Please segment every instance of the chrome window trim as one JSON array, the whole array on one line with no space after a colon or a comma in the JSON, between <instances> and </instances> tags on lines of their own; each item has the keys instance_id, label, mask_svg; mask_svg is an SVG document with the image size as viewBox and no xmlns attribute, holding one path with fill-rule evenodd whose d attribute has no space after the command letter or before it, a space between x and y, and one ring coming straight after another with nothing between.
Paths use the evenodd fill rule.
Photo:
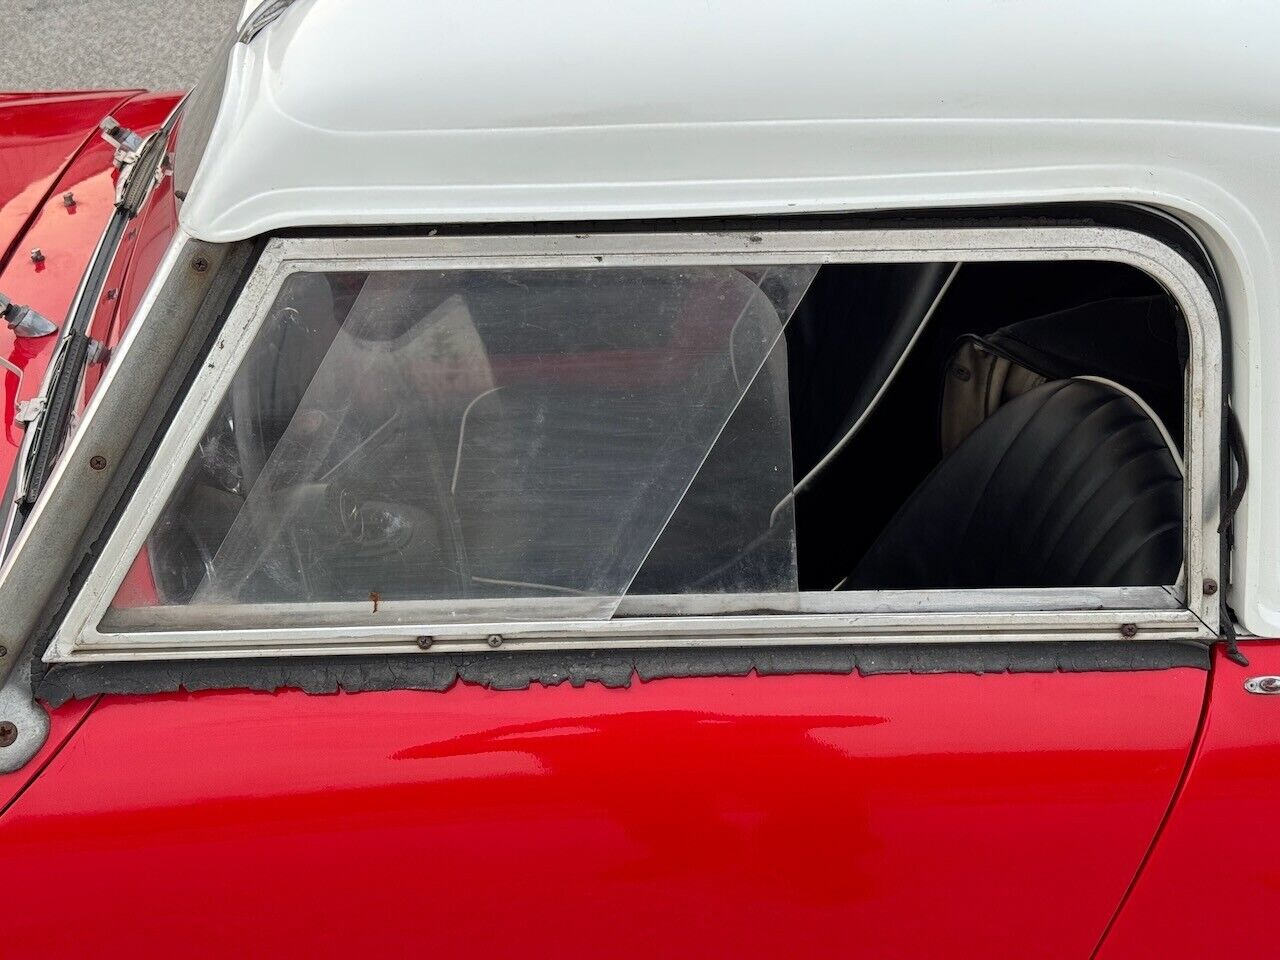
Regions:
<instances>
[{"instance_id":1,"label":"chrome window trim","mask_svg":"<svg viewBox=\"0 0 1280 960\"><path fill-rule=\"evenodd\" d=\"M459 236L276 238L269 242L139 485L44 656L47 662L63 662L370 653L406 653L521 649L830 643L1108 640L1131 636L1138 640L1211 639L1217 636L1219 603L1201 588L1205 578L1218 576L1222 371L1220 319L1211 292L1195 268L1174 249L1137 231L1088 225L890 230L750 231ZM831 600L800 604L804 611L741 615L726 609L694 614L620 616L611 620L495 621L437 622L414 616L415 604L384 604L376 615L367 603L338 605L307 625L221 628L213 615L209 628L116 632L101 629L103 615L241 362L285 277L298 270L328 271L628 266L637 265L1038 261L1071 259L1111 261L1139 268L1157 280L1176 301L1187 322L1189 347L1185 411L1186 484L1185 585L1177 587L843 593ZM290 605L281 605L274 615L288 617ZM301 604L318 615L320 605Z\"/></svg>"}]
</instances>

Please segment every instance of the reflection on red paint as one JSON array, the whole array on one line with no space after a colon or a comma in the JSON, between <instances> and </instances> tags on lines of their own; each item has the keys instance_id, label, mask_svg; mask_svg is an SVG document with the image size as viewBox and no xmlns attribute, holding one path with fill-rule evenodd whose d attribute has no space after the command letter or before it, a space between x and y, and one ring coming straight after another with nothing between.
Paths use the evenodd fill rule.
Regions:
<instances>
[{"instance_id":1,"label":"reflection on red paint","mask_svg":"<svg viewBox=\"0 0 1280 960\"><path fill-rule=\"evenodd\" d=\"M121 106L122 94L105 95L78 95L65 102L79 104L93 117L87 120L79 113L59 114L55 97L48 120L42 120L38 111L7 115L6 101L0 99L0 135L6 122L19 115L24 123L47 122L52 130L57 124L83 120L88 126L63 131L58 143L75 155L60 171L57 182L40 180L15 189L13 176L0 165L0 198L17 190L0 212L0 239L7 229L17 230L11 245L12 254L0 272L0 289L16 303L28 305L60 326L65 320L79 282L113 209L115 194L115 171L111 164L114 149L96 136L97 121L112 110L120 121L145 135L164 121L177 99L174 95L130 95L130 102ZM31 398L37 394L57 338L53 336L32 339L16 338L8 328L0 328L0 354L23 371L21 378L5 370L4 442L0 446L0 486L11 470L23 434L13 419L15 402ZM24 206L31 192L39 189L39 204L31 210ZM27 251L39 247L46 259L33 265ZM77 201L74 208L65 207L61 195L71 191ZM121 250L121 270L128 264L133 245ZM100 369L93 374L92 383L96 384Z\"/></svg>"},{"instance_id":2,"label":"reflection on red paint","mask_svg":"<svg viewBox=\"0 0 1280 960\"><path fill-rule=\"evenodd\" d=\"M66 166L89 138L95 135L98 121L135 95L138 91L97 91L0 95L0 266L4 265L31 219L42 207Z\"/></svg>"},{"instance_id":3,"label":"reflection on red paint","mask_svg":"<svg viewBox=\"0 0 1280 960\"><path fill-rule=\"evenodd\" d=\"M15 410L26 368L33 357L43 353L47 347L47 341L53 339L52 335L44 338L22 338L11 336L7 364L4 369L4 410ZM22 434L13 418L5 418L5 442L15 450L22 441Z\"/></svg>"},{"instance_id":4,"label":"reflection on red paint","mask_svg":"<svg viewBox=\"0 0 1280 960\"><path fill-rule=\"evenodd\" d=\"M628 689L564 686L500 692L460 683L444 693L402 691L321 696L235 692L104 698L68 746L1 820L0 869L27 877L9 894L4 943L13 952L69 953L91 931L96 955L122 956L222 956L253 952L291 956L567 957L1088 957L1151 841L1183 768L1203 701L1204 671L1176 670L1074 674L718 677L636 682ZM94 878L70 906L46 894L66 879L66 862L49 850L74 851L76 876Z\"/></svg>"},{"instance_id":5,"label":"reflection on red paint","mask_svg":"<svg viewBox=\"0 0 1280 960\"><path fill-rule=\"evenodd\" d=\"M1243 688L1249 677L1280 674L1280 640L1242 642L1250 666L1236 665L1216 649L1211 691L1201 739L1181 793L1156 846L1100 952L1099 960L1132 960L1149 957L1239 957L1276 955L1270 937L1259 933L1280 909L1280 862L1272 853L1271 837L1280 813L1280 697L1252 695Z\"/></svg>"},{"instance_id":6,"label":"reflection on red paint","mask_svg":"<svg viewBox=\"0 0 1280 960\"><path fill-rule=\"evenodd\" d=\"M126 608L142 606L155 606L158 602L159 594L155 582L147 548L145 543L135 557L112 601L113 607Z\"/></svg>"},{"instance_id":7,"label":"reflection on red paint","mask_svg":"<svg viewBox=\"0 0 1280 960\"><path fill-rule=\"evenodd\" d=\"M32 759L19 770L0 774L0 811L5 810L27 785L38 777L48 762L74 734L78 726L96 702L96 698L87 700L70 702L50 712L50 732L44 744Z\"/></svg>"}]
</instances>

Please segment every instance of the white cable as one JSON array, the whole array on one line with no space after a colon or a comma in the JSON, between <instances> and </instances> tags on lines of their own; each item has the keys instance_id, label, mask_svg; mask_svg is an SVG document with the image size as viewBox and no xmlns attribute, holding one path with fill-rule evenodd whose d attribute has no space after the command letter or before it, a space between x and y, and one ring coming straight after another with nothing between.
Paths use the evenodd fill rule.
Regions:
<instances>
[{"instance_id":1,"label":"white cable","mask_svg":"<svg viewBox=\"0 0 1280 960\"><path fill-rule=\"evenodd\" d=\"M1170 434L1160 418L1154 411L1137 393L1121 384L1109 379L1100 376L1088 375L1080 375L1070 379L1096 382L1113 388L1122 393L1137 404L1156 426L1162 437L1181 475L1185 478L1185 469L1183 459Z\"/></svg>"},{"instance_id":2,"label":"white cable","mask_svg":"<svg viewBox=\"0 0 1280 960\"><path fill-rule=\"evenodd\" d=\"M492 585L517 587L533 589L562 594L580 596L590 596L586 591L560 586L534 582L492 578L472 575L470 579L474 582Z\"/></svg>"},{"instance_id":3,"label":"white cable","mask_svg":"<svg viewBox=\"0 0 1280 960\"><path fill-rule=\"evenodd\" d=\"M465 408L461 418L455 458L455 462L450 489L451 494L455 494L459 477L466 426L468 416L475 404L486 397L503 388L500 386L495 386L481 393L472 399Z\"/></svg>"},{"instance_id":4,"label":"white cable","mask_svg":"<svg viewBox=\"0 0 1280 960\"><path fill-rule=\"evenodd\" d=\"M771 511L769 526L776 522L778 512L798 494L821 471L835 458L859 430L890 386L919 338L940 304L959 271L961 264L956 263L942 286L937 293L906 346L868 404L849 429L837 443L793 488Z\"/></svg>"},{"instance_id":5,"label":"white cable","mask_svg":"<svg viewBox=\"0 0 1280 960\"><path fill-rule=\"evenodd\" d=\"M1106 385L1124 394L1138 405L1158 429L1180 474L1185 480L1185 469L1183 459L1163 421L1145 401L1137 393L1123 385L1107 378L1091 375L1080 375L1071 379L1091 381ZM1180 566L1175 583L1177 587L1184 587L1186 569L1185 560Z\"/></svg>"}]
</instances>

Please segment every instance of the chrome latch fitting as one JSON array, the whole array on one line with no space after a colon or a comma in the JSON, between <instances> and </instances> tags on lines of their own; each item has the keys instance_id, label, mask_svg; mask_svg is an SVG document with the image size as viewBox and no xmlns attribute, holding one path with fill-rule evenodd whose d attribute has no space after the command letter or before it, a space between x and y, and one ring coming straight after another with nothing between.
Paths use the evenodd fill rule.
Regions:
<instances>
[{"instance_id":1,"label":"chrome latch fitting","mask_svg":"<svg viewBox=\"0 0 1280 960\"><path fill-rule=\"evenodd\" d=\"M1263 695L1280 695L1280 676L1260 676L1247 679L1244 684L1244 688L1248 693Z\"/></svg>"}]
</instances>

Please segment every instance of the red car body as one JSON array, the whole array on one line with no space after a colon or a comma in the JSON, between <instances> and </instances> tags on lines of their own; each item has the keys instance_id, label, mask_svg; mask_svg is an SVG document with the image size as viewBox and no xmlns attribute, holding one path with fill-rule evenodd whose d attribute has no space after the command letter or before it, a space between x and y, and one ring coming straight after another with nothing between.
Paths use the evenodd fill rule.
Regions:
<instances>
[{"instance_id":1,"label":"red car body","mask_svg":"<svg viewBox=\"0 0 1280 960\"><path fill-rule=\"evenodd\" d=\"M500 691L460 682L444 693L401 691L322 695L233 691L100 697L51 709L52 733L37 757L19 772L0 775L0 863L11 881L1 939L6 956L309 955L815 957L1190 957L1272 954L1266 920L1280 903L1280 872L1264 838L1280 803L1280 731L1271 701L1245 693L1245 676L1280 672L1280 641L1248 641L1249 670L1215 653L1210 672L1188 667L1130 672L697 677ZM162 122L176 97L112 91L0 99L0 290L52 317L63 317L112 206L111 148L93 134L104 112L145 134ZM172 199L159 196L132 226L93 335L111 346L126 325L173 229ZM0 349L22 377L6 372L5 415L37 389L54 337L22 341L0 331ZM0 470L11 467L21 435L7 419Z\"/></svg>"}]
</instances>

